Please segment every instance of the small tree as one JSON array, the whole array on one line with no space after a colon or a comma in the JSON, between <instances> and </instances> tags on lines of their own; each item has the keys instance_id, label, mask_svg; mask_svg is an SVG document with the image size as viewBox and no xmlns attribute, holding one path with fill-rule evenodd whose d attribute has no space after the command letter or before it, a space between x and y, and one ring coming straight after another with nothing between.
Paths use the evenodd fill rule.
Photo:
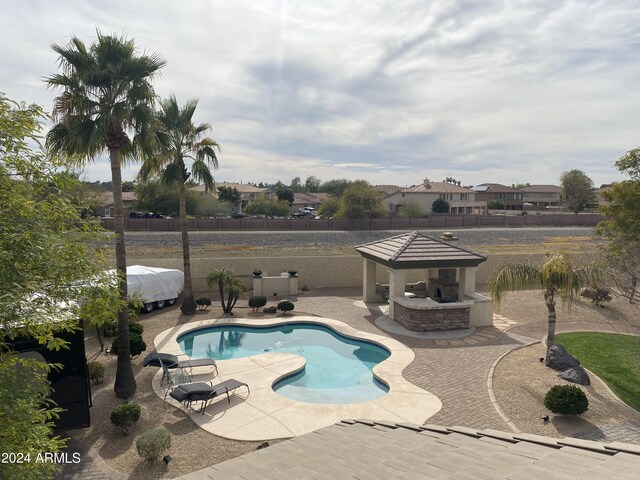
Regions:
<instances>
[{"instance_id":1,"label":"small tree","mask_svg":"<svg viewBox=\"0 0 640 480\"><path fill-rule=\"evenodd\" d=\"M449 213L450 209L450 205L446 200L439 198L434 201L431 208L432 212L437 213Z\"/></svg>"},{"instance_id":2,"label":"small tree","mask_svg":"<svg viewBox=\"0 0 640 480\"><path fill-rule=\"evenodd\" d=\"M238 299L242 294L244 290L241 281L232 270L225 268L216 269L207 276L207 283L209 287L217 286L219 291L221 306L225 314L232 315L232 310Z\"/></svg>"},{"instance_id":3,"label":"small tree","mask_svg":"<svg viewBox=\"0 0 640 480\"><path fill-rule=\"evenodd\" d=\"M399 209L399 216L406 218L421 218L425 216L426 212L423 206L417 202L413 201L409 201L401 206Z\"/></svg>"},{"instance_id":4,"label":"small tree","mask_svg":"<svg viewBox=\"0 0 640 480\"><path fill-rule=\"evenodd\" d=\"M331 197L326 199L319 204L318 211L318 215L322 217L334 217L340 209L340 204L339 200L333 197Z\"/></svg>"},{"instance_id":5,"label":"small tree","mask_svg":"<svg viewBox=\"0 0 640 480\"><path fill-rule=\"evenodd\" d=\"M148 431L136 439L136 449L139 456L148 461L157 461L171 446L171 434L165 427L159 427Z\"/></svg>"},{"instance_id":6,"label":"small tree","mask_svg":"<svg viewBox=\"0 0 640 480\"><path fill-rule=\"evenodd\" d=\"M241 195L239 191L234 187L228 187L222 186L217 188L218 198L219 200L230 203L234 211L236 211L239 209L241 200Z\"/></svg>"},{"instance_id":7,"label":"small tree","mask_svg":"<svg viewBox=\"0 0 640 480\"><path fill-rule=\"evenodd\" d=\"M501 200L497 199L493 199L487 204L487 208L491 210L504 210L505 208L504 204Z\"/></svg>"},{"instance_id":8,"label":"small tree","mask_svg":"<svg viewBox=\"0 0 640 480\"><path fill-rule=\"evenodd\" d=\"M345 189L340 202L340 209L337 213L337 218L348 218L352 219L381 217L387 214L388 210L385 206L378 192L367 182L362 180L353 182Z\"/></svg>"},{"instance_id":9,"label":"small tree","mask_svg":"<svg viewBox=\"0 0 640 480\"><path fill-rule=\"evenodd\" d=\"M577 214L594 204L595 197L594 194L594 186L592 181L585 173L580 170L571 170L562 174L560 180L562 191L562 195L563 201L568 210Z\"/></svg>"}]
</instances>

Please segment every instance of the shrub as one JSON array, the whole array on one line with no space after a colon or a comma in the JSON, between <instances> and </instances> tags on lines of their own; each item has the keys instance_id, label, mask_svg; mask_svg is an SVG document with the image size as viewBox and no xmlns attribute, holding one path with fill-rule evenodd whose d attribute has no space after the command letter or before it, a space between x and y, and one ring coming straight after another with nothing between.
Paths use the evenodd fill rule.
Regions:
<instances>
[{"instance_id":1,"label":"shrub","mask_svg":"<svg viewBox=\"0 0 640 480\"><path fill-rule=\"evenodd\" d=\"M148 431L136 439L136 448L139 456L148 461L156 461L171 447L171 434L165 427L159 427Z\"/></svg>"},{"instance_id":2,"label":"shrub","mask_svg":"<svg viewBox=\"0 0 640 480\"><path fill-rule=\"evenodd\" d=\"M604 308L603 304L612 300L611 293L610 289L606 287L599 287L588 287L583 290L580 295L591 300L592 304Z\"/></svg>"},{"instance_id":3,"label":"shrub","mask_svg":"<svg viewBox=\"0 0 640 480\"><path fill-rule=\"evenodd\" d=\"M103 363L96 361L88 363L89 375L90 378L95 384L102 383L105 369L105 367Z\"/></svg>"},{"instance_id":4,"label":"shrub","mask_svg":"<svg viewBox=\"0 0 640 480\"><path fill-rule=\"evenodd\" d=\"M139 419L141 410L140 405L136 403L125 403L115 407L112 411L110 418L112 424L126 436L134 425Z\"/></svg>"},{"instance_id":5,"label":"shrub","mask_svg":"<svg viewBox=\"0 0 640 480\"><path fill-rule=\"evenodd\" d=\"M195 305L196 303L198 309L200 310L204 310L208 308L211 304L211 298L207 297L197 297L195 300Z\"/></svg>"},{"instance_id":6,"label":"shrub","mask_svg":"<svg viewBox=\"0 0 640 480\"><path fill-rule=\"evenodd\" d=\"M248 302L249 307L250 307L255 311L260 308L266 305L267 301L266 297L262 296L251 296Z\"/></svg>"},{"instance_id":7,"label":"shrub","mask_svg":"<svg viewBox=\"0 0 640 480\"><path fill-rule=\"evenodd\" d=\"M130 354L132 358L140 355L144 351L146 351L146 344L140 335L134 333L130 333ZM113 342L111 348L111 353L116 354L118 353L118 339L116 338Z\"/></svg>"},{"instance_id":8,"label":"shrub","mask_svg":"<svg viewBox=\"0 0 640 480\"><path fill-rule=\"evenodd\" d=\"M554 413L580 415L588 410L588 400L584 392L576 386L572 385L555 385L545 394L544 403L545 407Z\"/></svg>"},{"instance_id":9,"label":"shrub","mask_svg":"<svg viewBox=\"0 0 640 480\"><path fill-rule=\"evenodd\" d=\"M277 306L277 310L281 311L284 313L291 311L293 311L295 307L293 303L292 302L287 300L284 300L279 302Z\"/></svg>"},{"instance_id":10,"label":"shrub","mask_svg":"<svg viewBox=\"0 0 640 480\"><path fill-rule=\"evenodd\" d=\"M129 325L129 332L132 334L136 334L141 336L144 330L144 329L143 325L137 322L130 322Z\"/></svg>"},{"instance_id":11,"label":"shrub","mask_svg":"<svg viewBox=\"0 0 640 480\"><path fill-rule=\"evenodd\" d=\"M114 321L109 321L104 324L103 328L103 332L104 336L108 338L116 336L118 332L118 325L117 320L112 320Z\"/></svg>"}]
</instances>

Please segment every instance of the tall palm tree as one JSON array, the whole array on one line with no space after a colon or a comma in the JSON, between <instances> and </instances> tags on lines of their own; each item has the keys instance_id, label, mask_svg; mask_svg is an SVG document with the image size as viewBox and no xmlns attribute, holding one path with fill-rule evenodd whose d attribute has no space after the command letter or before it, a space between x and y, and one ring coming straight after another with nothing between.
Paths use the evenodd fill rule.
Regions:
<instances>
[{"instance_id":1,"label":"tall palm tree","mask_svg":"<svg viewBox=\"0 0 640 480\"><path fill-rule=\"evenodd\" d=\"M219 147L217 142L203 135L212 128L207 122L196 126L193 122L193 117L197 104L197 100L189 100L182 108L178 104L174 95L160 102L161 109L157 114L157 148L147 154L139 175L142 180L146 180L151 174L161 172L163 184L179 184L179 214L183 252L184 284L181 312L186 315L193 315L196 311L192 285L189 245L186 215L186 183L191 178L204 184L207 192L213 190L215 185L211 169L218 169L218 161L215 151ZM190 172L187 167L186 160L192 161Z\"/></svg>"},{"instance_id":2,"label":"tall palm tree","mask_svg":"<svg viewBox=\"0 0 640 480\"><path fill-rule=\"evenodd\" d=\"M64 153L82 163L96 159L105 149L109 151L113 188L116 242L115 247L119 294L123 306L118 315L118 353L116 377L114 391L119 398L127 398L135 395L136 385L130 360L127 303L126 259L122 197L121 162L126 158L130 158L135 150L134 146L148 136L152 123L155 95L151 82L154 76L166 63L162 58L155 54L138 55L134 41L121 37L105 35L98 31L96 41L88 49L80 39L75 37L66 45L52 45L53 50L58 54L62 73L51 75L45 79L48 86L62 89L62 93L55 99L53 115L56 123L47 135L47 145L53 153Z\"/></svg>"},{"instance_id":3,"label":"tall palm tree","mask_svg":"<svg viewBox=\"0 0 640 480\"><path fill-rule=\"evenodd\" d=\"M490 282L489 291L493 301L499 304L505 291L537 290L543 290L543 294L548 313L547 349L555 344L556 304L557 295L570 306L584 286L597 283L599 276L598 270L591 266L578 267L573 259L569 254L562 252L547 255L540 265L518 264L506 264L498 270Z\"/></svg>"}]
</instances>

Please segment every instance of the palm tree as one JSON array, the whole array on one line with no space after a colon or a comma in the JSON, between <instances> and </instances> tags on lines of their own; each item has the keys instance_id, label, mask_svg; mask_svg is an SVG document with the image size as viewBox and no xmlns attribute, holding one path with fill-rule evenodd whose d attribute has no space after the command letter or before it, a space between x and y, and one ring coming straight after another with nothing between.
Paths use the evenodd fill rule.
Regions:
<instances>
[{"instance_id":1,"label":"palm tree","mask_svg":"<svg viewBox=\"0 0 640 480\"><path fill-rule=\"evenodd\" d=\"M98 31L96 42L88 48L76 36L66 45L52 45L53 49L59 56L62 73L52 75L45 80L49 87L63 89L62 93L55 99L53 113L56 123L47 135L47 145L53 153L65 153L81 164L94 159L107 149L109 154L112 175L116 242L115 247L119 290L122 308L118 315L118 353L116 377L114 391L119 398L129 398L135 393L136 384L131 365L128 326L126 264L122 194L121 162L126 158L131 158L135 150L134 146L149 135L155 97L151 81L158 70L167 63L156 54L138 56L134 41L121 37L104 35Z\"/></svg>"},{"instance_id":2,"label":"palm tree","mask_svg":"<svg viewBox=\"0 0 640 480\"><path fill-rule=\"evenodd\" d=\"M146 180L151 174L161 172L163 184L179 184L179 215L182 239L184 278L183 301L180 309L184 315L193 315L196 311L192 285L189 244L186 216L186 183L191 178L204 184L206 191L212 191L215 185L210 167L217 169L219 164L214 148L219 148L218 144L210 138L202 136L212 127L206 122L196 126L192 120L197 104L197 100L189 100L182 109L177 102L173 95L168 99L160 102L161 109L157 114L157 148L151 151L146 157L139 175L142 180ZM189 172L185 162L188 159L193 161Z\"/></svg>"},{"instance_id":3,"label":"palm tree","mask_svg":"<svg viewBox=\"0 0 640 480\"><path fill-rule=\"evenodd\" d=\"M211 287L217 284L219 291L221 306L224 313L232 315L232 310L243 291L243 287L240 279L236 276L232 270L223 267L220 269L216 269L207 276L207 284Z\"/></svg>"},{"instance_id":4,"label":"palm tree","mask_svg":"<svg viewBox=\"0 0 640 480\"><path fill-rule=\"evenodd\" d=\"M517 291L539 289L544 291L543 295L548 312L547 349L555 344L556 300L557 295L570 306L585 285L597 283L599 275L597 270L591 266L580 267L576 266L573 258L567 254L562 252L554 254L548 254L539 266L524 264L508 264L501 267L490 282L489 291L492 298L496 303L500 302L505 291L512 290Z\"/></svg>"}]
</instances>

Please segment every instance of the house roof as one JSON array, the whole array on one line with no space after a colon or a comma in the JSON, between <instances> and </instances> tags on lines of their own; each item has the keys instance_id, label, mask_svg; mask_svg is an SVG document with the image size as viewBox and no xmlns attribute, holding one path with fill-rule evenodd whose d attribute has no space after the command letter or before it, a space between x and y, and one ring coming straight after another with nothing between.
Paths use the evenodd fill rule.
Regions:
<instances>
[{"instance_id":1,"label":"house roof","mask_svg":"<svg viewBox=\"0 0 640 480\"><path fill-rule=\"evenodd\" d=\"M320 203L331 196L330 194L326 193L294 193L294 197L293 204L308 203Z\"/></svg>"},{"instance_id":2,"label":"house roof","mask_svg":"<svg viewBox=\"0 0 640 480\"><path fill-rule=\"evenodd\" d=\"M560 186L552 185L529 185L518 190L525 193L559 193L563 190Z\"/></svg>"},{"instance_id":3,"label":"house roof","mask_svg":"<svg viewBox=\"0 0 640 480\"><path fill-rule=\"evenodd\" d=\"M383 239L357 246L356 250L364 257L377 262L396 269L437 268L451 268L476 266L485 261L487 257L477 254L453 245L432 238L418 231L415 231Z\"/></svg>"},{"instance_id":4,"label":"house roof","mask_svg":"<svg viewBox=\"0 0 640 480\"><path fill-rule=\"evenodd\" d=\"M485 183L472 187L472 190L479 193L487 192L498 193L519 193L520 190L504 185L495 183Z\"/></svg>"},{"instance_id":5,"label":"house roof","mask_svg":"<svg viewBox=\"0 0 640 480\"><path fill-rule=\"evenodd\" d=\"M390 195L403 189L401 188L404 188L396 185L377 185L372 188L380 193L385 195L386 196Z\"/></svg>"},{"instance_id":6,"label":"house roof","mask_svg":"<svg viewBox=\"0 0 640 480\"><path fill-rule=\"evenodd\" d=\"M184 478L237 479L281 479L308 478L327 479L346 478L369 479L504 479L523 479L578 478L585 480L608 478L636 478L640 469L640 446L621 443L602 443L567 437L561 439L529 434L517 434L488 429L480 430L463 427L448 427L364 420L343 420L342 422L208 467Z\"/></svg>"},{"instance_id":7,"label":"house roof","mask_svg":"<svg viewBox=\"0 0 640 480\"><path fill-rule=\"evenodd\" d=\"M102 201L105 206L113 205L114 202L113 197L113 192L109 191L101 194ZM123 202L134 202L137 200L137 196L135 192L122 192L122 198Z\"/></svg>"},{"instance_id":8,"label":"house roof","mask_svg":"<svg viewBox=\"0 0 640 480\"><path fill-rule=\"evenodd\" d=\"M416 185L402 189L402 193L474 193L467 188L444 182L429 182L417 185Z\"/></svg>"}]
</instances>

